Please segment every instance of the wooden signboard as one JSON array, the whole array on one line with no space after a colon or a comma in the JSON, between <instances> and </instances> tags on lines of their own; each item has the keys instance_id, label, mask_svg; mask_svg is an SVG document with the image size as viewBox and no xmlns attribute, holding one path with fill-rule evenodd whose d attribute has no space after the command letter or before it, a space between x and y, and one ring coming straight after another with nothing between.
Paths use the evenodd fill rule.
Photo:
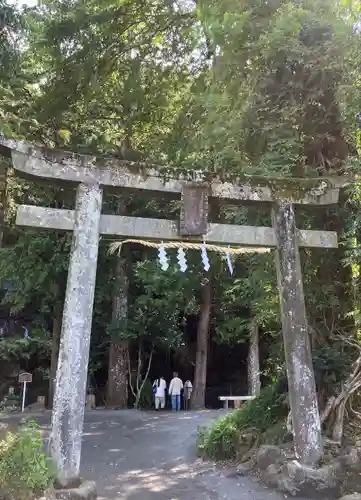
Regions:
<instances>
[{"instance_id":1,"label":"wooden signboard","mask_svg":"<svg viewBox=\"0 0 361 500\"><path fill-rule=\"evenodd\" d=\"M25 406L26 394L27 384L32 382L32 374L30 373L24 372L19 374L19 383L22 383L23 385L22 402L21 411L24 412Z\"/></svg>"},{"instance_id":2,"label":"wooden signboard","mask_svg":"<svg viewBox=\"0 0 361 500\"><path fill-rule=\"evenodd\" d=\"M19 383L31 383L32 381L32 374L30 373L24 372L20 374L19 375Z\"/></svg>"}]
</instances>

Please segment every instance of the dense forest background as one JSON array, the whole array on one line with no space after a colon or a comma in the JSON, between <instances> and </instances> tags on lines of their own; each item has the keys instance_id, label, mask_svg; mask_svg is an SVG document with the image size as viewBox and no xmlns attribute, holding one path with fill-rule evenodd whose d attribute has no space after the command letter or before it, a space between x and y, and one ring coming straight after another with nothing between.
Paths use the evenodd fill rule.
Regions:
<instances>
[{"instance_id":1,"label":"dense forest background","mask_svg":"<svg viewBox=\"0 0 361 500\"><path fill-rule=\"evenodd\" d=\"M357 0L52 0L43 1L36 7L16 7L0 0L0 130L5 137L23 139L48 147L166 165L179 170L200 169L212 175L259 175L272 178L334 176L353 176L354 181L343 191L338 207L297 209L298 227L338 231L341 243L337 250L302 250L302 265L318 391L324 400L339 386L359 352L361 191L358 181L361 147L361 6ZM210 272L204 272L199 252L188 252L188 271L180 273L174 252L168 272L160 270L155 250L139 246L124 246L120 254L109 254L110 241L101 239L88 381L95 391L99 404L122 408L135 403L146 407L152 394L146 374L152 379L162 374L169 379L173 369L194 382L193 407L216 406L219 394L247 392L246 365L250 330L255 323L260 327L262 382L267 385L284 379L285 369L273 254L244 254L234 262L235 273L231 277L221 256L212 254ZM2 286L0 317L0 401L16 380L19 369L34 372L33 394L46 394L50 406L56 368L71 235L17 228L14 223L17 204L24 203L60 208L73 208L75 193L55 186L35 184L18 178L5 158L1 158L1 220L0 279ZM178 219L180 203L151 198L146 193L136 197L121 194L105 196L103 213ZM211 220L238 224L271 225L269 207L217 205L211 207Z\"/></svg>"}]
</instances>

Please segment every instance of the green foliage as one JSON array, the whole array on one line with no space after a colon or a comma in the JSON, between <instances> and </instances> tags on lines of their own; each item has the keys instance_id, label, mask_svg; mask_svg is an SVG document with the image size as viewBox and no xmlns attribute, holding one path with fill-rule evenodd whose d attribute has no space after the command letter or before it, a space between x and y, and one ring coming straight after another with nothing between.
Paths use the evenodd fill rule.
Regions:
<instances>
[{"instance_id":1,"label":"green foliage","mask_svg":"<svg viewBox=\"0 0 361 500\"><path fill-rule=\"evenodd\" d=\"M347 378L350 370L350 360L352 363L352 353L349 349L345 349L340 341L336 342L334 340L333 345L327 345L317 346L313 351L313 362L316 375L316 382L319 389L336 385Z\"/></svg>"},{"instance_id":2,"label":"green foliage","mask_svg":"<svg viewBox=\"0 0 361 500\"><path fill-rule=\"evenodd\" d=\"M154 344L164 342L170 346L179 342L180 336L180 332L178 328L179 318L181 313L182 295L182 286L175 270L171 273L164 275L156 265L150 262L146 262L137 265L136 270L136 282L139 287L140 292L137 296L133 306L131 314L131 327L134 331L139 329L149 335L153 340Z\"/></svg>"},{"instance_id":3,"label":"green foliage","mask_svg":"<svg viewBox=\"0 0 361 500\"><path fill-rule=\"evenodd\" d=\"M262 254L246 255L236 261L236 275L229 276L224 268L223 272L218 274L217 287L219 298L219 306L216 316L216 325L217 341L230 344L248 341L251 323L246 313L240 314L239 308L251 311L252 320L271 334L278 331L280 327L280 313L273 254Z\"/></svg>"},{"instance_id":4,"label":"green foliage","mask_svg":"<svg viewBox=\"0 0 361 500\"><path fill-rule=\"evenodd\" d=\"M150 380L146 380L143 386L140 394L138 398L138 403L137 408L140 409L145 410L149 410L152 408L154 400L154 395L152 389L152 384Z\"/></svg>"},{"instance_id":5,"label":"green foliage","mask_svg":"<svg viewBox=\"0 0 361 500\"><path fill-rule=\"evenodd\" d=\"M29 303L37 303L44 312L52 312L54 303L62 299L63 294L57 291L65 285L69 254L69 239L67 235L60 235L30 230L20 233L15 245L0 249L0 281L8 280L11 284L4 298L4 303L10 304L12 312L22 311ZM26 259L21 258L26 254Z\"/></svg>"},{"instance_id":6,"label":"green foliage","mask_svg":"<svg viewBox=\"0 0 361 500\"><path fill-rule=\"evenodd\" d=\"M2 0L0 2L0 15L2 26L0 33L0 59L1 63L0 70L0 79L10 78L14 75L18 60L18 55L15 36L18 32L20 27L20 20L17 12L13 6L8 5L6 1Z\"/></svg>"},{"instance_id":7,"label":"green foliage","mask_svg":"<svg viewBox=\"0 0 361 500\"><path fill-rule=\"evenodd\" d=\"M179 118L178 133L182 126L186 133L179 147L171 150L173 160L192 168L197 167L225 175L239 173L282 176L287 175L317 175L322 171L337 171L347 156L347 145L340 135L341 108L339 100L354 92L344 86L348 82L350 66L344 64L357 45L357 39L352 31L352 25L342 9L322 0L298 3L287 1L266 3L246 0L238 2L204 0L199 3L198 14L212 48L211 69L194 88L191 96L185 105L187 109Z\"/></svg>"},{"instance_id":8,"label":"green foliage","mask_svg":"<svg viewBox=\"0 0 361 500\"><path fill-rule=\"evenodd\" d=\"M0 441L0 496L5 500L30 500L41 495L53 478L53 471L48 458L42 451L42 441L39 429L35 423L31 422L14 434L9 432L4 441Z\"/></svg>"},{"instance_id":9,"label":"green foliage","mask_svg":"<svg viewBox=\"0 0 361 500\"><path fill-rule=\"evenodd\" d=\"M151 261L145 261L136 265L134 269L134 284L137 292L132 303L128 306L128 317L123 320L112 321L108 326L107 333L112 336L116 336L122 340L135 340L139 339L146 341L155 346L163 346L168 348L177 347L183 338L179 327L181 315L185 313L190 306L184 293L186 280L174 266L166 273L162 272L158 265Z\"/></svg>"},{"instance_id":10,"label":"green foliage","mask_svg":"<svg viewBox=\"0 0 361 500\"><path fill-rule=\"evenodd\" d=\"M242 408L234 410L223 417L215 421L210 427L201 429L198 438L198 448L201 453L212 459L219 460L223 460L234 459L237 455L238 448L240 444L240 435L248 431L255 431L262 434L276 426L280 426L280 420L285 419L288 410L287 395L278 393L275 386L268 386L262 390L260 396L253 400L246 402ZM270 433L274 438L274 434Z\"/></svg>"},{"instance_id":11,"label":"green foliage","mask_svg":"<svg viewBox=\"0 0 361 500\"><path fill-rule=\"evenodd\" d=\"M121 2L110 0L104 3L95 0L90 2L73 1L71 9L58 2L48 2L45 9L35 9L27 14L30 44L39 70L47 73L47 79L42 79L40 75L39 91L33 100L33 110L38 120L38 127L34 134L43 138L50 144L70 147L80 151L108 153L112 151L122 158L126 150L135 156L127 159L136 159L137 153L146 153L148 158L158 158L161 154L161 139L172 123L174 114L169 113L169 100L175 113L176 103L188 77L187 56L193 39L183 37L192 23L192 15L175 8L169 2L157 0L148 5L146 10L141 0Z\"/></svg>"},{"instance_id":12,"label":"green foliage","mask_svg":"<svg viewBox=\"0 0 361 500\"><path fill-rule=\"evenodd\" d=\"M287 430L286 424L284 420L281 420L266 430L263 435L262 438L264 442L270 445L280 445L286 442L291 441L292 437Z\"/></svg>"},{"instance_id":13,"label":"green foliage","mask_svg":"<svg viewBox=\"0 0 361 500\"><path fill-rule=\"evenodd\" d=\"M18 338L13 337L0 339L0 360L7 361L23 360L28 359L36 353L39 358L47 358L50 353L51 343L49 339L43 336L37 338L35 337L30 339Z\"/></svg>"},{"instance_id":14,"label":"green foliage","mask_svg":"<svg viewBox=\"0 0 361 500\"><path fill-rule=\"evenodd\" d=\"M33 103L31 98L33 85L32 76L32 68L27 65L24 47L26 28L23 17L16 7L5 0L0 0L0 58L0 129L2 133L8 136L14 136L21 137L24 132L29 132L34 126L34 120L30 110Z\"/></svg>"},{"instance_id":15,"label":"green foliage","mask_svg":"<svg viewBox=\"0 0 361 500\"><path fill-rule=\"evenodd\" d=\"M18 412L20 410L21 406L20 396L14 394L12 395L6 395L2 401L0 401L0 413L8 413L16 411Z\"/></svg>"}]
</instances>

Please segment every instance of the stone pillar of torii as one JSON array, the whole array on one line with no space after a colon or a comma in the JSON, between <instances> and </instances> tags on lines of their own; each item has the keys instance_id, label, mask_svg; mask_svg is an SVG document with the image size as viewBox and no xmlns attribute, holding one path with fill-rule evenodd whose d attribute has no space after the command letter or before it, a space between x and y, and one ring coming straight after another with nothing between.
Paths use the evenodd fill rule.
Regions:
<instances>
[{"instance_id":1,"label":"stone pillar of torii","mask_svg":"<svg viewBox=\"0 0 361 500\"><path fill-rule=\"evenodd\" d=\"M315 180L314 186L301 194L290 190L287 195L278 193L272 188L255 186L250 182L222 182L218 180L205 180L200 174L196 180L170 176L164 177L162 169L144 164L134 164L112 158L107 159L42 148L24 142L2 139L0 143L0 152L11 158L17 174L52 183L61 182L77 187L75 210L63 210L34 206L18 206L16 223L21 226L71 231L73 235L63 316L61 338L52 421L51 452L61 479L70 483L79 476L87 376L99 239L101 235L123 238L150 239L164 241L193 241L258 248L267 247L275 249L276 263L291 411L296 455L302 463L315 464L322 454L321 426L318 407L299 256L299 247L334 248L338 246L337 233L328 231L299 230L295 226L295 204L325 205L337 204L340 184L337 179ZM181 221L109 215L102 215L102 196L105 189L126 189L138 192L147 191L182 199L182 212ZM213 197L225 203L268 203L272 211L273 227L259 227L208 223L208 199L211 203ZM259 393L258 331L253 330L249 362L254 365L251 390L254 395Z\"/></svg>"}]
</instances>

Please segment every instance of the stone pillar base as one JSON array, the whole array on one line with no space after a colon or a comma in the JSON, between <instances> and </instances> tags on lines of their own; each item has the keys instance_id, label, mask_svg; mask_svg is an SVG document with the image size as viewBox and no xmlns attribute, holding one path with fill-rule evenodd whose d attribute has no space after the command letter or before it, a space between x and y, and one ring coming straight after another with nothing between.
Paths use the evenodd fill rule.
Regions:
<instances>
[{"instance_id":1,"label":"stone pillar base","mask_svg":"<svg viewBox=\"0 0 361 500\"><path fill-rule=\"evenodd\" d=\"M44 407L45 409L45 396L38 396L37 399L37 403L38 405Z\"/></svg>"},{"instance_id":2,"label":"stone pillar base","mask_svg":"<svg viewBox=\"0 0 361 500\"><path fill-rule=\"evenodd\" d=\"M46 491L44 496L40 500L97 500L96 486L94 482L84 481L80 486L76 488L64 489L56 489L52 488Z\"/></svg>"},{"instance_id":3,"label":"stone pillar base","mask_svg":"<svg viewBox=\"0 0 361 500\"><path fill-rule=\"evenodd\" d=\"M95 399L95 395L91 394L89 395L87 395L86 404L86 408L88 409L92 409L96 407Z\"/></svg>"}]
</instances>

